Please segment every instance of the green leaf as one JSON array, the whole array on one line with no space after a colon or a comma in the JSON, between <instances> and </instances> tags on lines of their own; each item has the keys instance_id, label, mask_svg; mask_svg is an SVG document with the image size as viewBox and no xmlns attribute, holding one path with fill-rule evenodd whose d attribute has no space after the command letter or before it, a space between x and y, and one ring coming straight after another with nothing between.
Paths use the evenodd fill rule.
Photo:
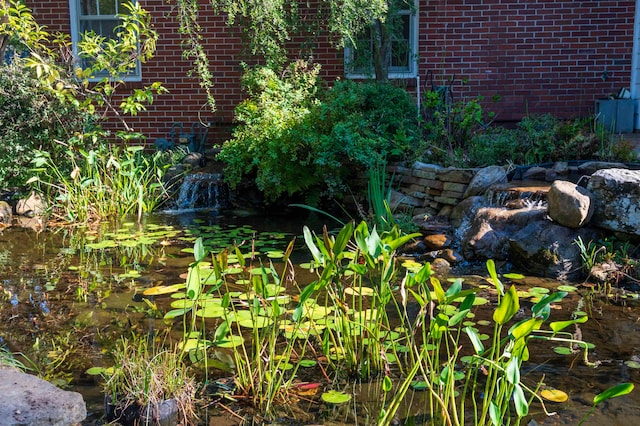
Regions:
<instances>
[{"instance_id":1,"label":"green leaf","mask_svg":"<svg viewBox=\"0 0 640 426\"><path fill-rule=\"evenodd\" d=\"M196 262L200 262L204 259L206 255L204 246L203 241L201 237L198 237L195 242L194 245L194 257Z\"/></svg>"},{"instance_id":2,"label":"green leaf","mask_svg":"<svg viewBox=\"0 0 640 426\"><path fill-rule=\"evenodd\" d=\"M492 281L501 296L504 292L504 288L503 285L499 279L498 279L495 266L495 262L491 259L490 259L486 261L486 266L492 280Z\"/></svg>"},{"instance_id":3,"label":"green leaf","mask_svg":"<svg viewBox=\"0 0 640 426\"><path fill-rule=\"evenodd\" d=\"M347 402L351 400L352 396L344 392L334 390L330 390L321 395L321 399L325 402L332 404L342 404Z\"/></svg>"},{"instance_id":4,"label":"green leaf","mask_svg":"<svg viewBox=\"0 0 640 426\"><path fill-rule=\"evenodd\" d=\"M187 277L187 282L186 293L187 297L191 300L196 300L199 296L201 292L202 286L200 278L200 268L196 265L192 265L189 269Z\"/></svg>"},{"instance_id":5,"label":"green leaf","mask_svg":"<svg viewBox=\"0 0 640 426\"><path fill-rule=\"evenodd\" d=\"M578 323L584 323L588 320L588 316L583 316L573 320L562 321L558 321L549 323L549 327L556 333L562 330L571 325Z\"/></svg>"},{"instance_id":6,"label":"green leaf","mask_svg":"<svg viewBox=\"0 0 640 426\"><path fill-rule=\"evenodd\" d=\"M473 345L476 352L476 354L481 355L484 351L484 347L477 331L470 327L465 327L464 330L466 332L470 339Z\"/></svg>"},{"instance_id":7,"label":"green leaf","mask_svg":"<svg viewBox=\"0 0 640 426\"><path fill-rule=\"evenodd\" d=\"M505 369L506 378L508 382L515 385L520 382L520 367L518 358L514 356L510 360L507 365Z\"/></svg>"},{"instance_id":8,"label":"green leaf","mask_svg":"<svg viewBox=\"0 0 640 426\"><path fill-rule=\"evenodd\" d=\"M319 264L324 264L324 259L320 251L316 245L312 234L309 228L305 225L303 228L303 234L305 242L311 253L315 261Z\"/></svg>"},{"instance_id":9,"label":"green leaf","mask_svg":"<svg viewBox=\"0 0 640 426\"><path fill-rule=\"evenodd\" d=\"M382 389L385 393L391 391L392 387L392 382L391 378L387 375L385 375L382 384Z\"/></svg>"},{"instance_id":10,"label":"green leaf","mask_svg":"<svg viewBox=\"0 0 640 426\"><path fill-rule=\"evenodd\" d=\"M513 397L514 403L518 417L523 417L527 415L529 406L528 402L525 396L522 388L520 384L516 383L513 392Z\"/></svg>"},{"instance_id":11,"label":"green leaf","mask_svg":"<svg viewBox=\"0 0 640 426\"><path fill-rule=\"evenodd\" d=\"M509 321L518 311L520 307L517 292L515 286L512 285L502 298L499 305L494 312L493 317L494 321L500 325L502 325Z\"/></svg>"},{"instance_id":12,"label":"green leaf","mask_svg":"<svg viewBox=\"0 0 640 426\"><path fill-rule=\"evenodd\" d=\"M625 395L630 393L634 388L634 384L630 383L622 383L609 388L602 393L598 394L594 397L593 405L594 407L603 402L609 399Z\"/></svg>"},{"instance_id":13,"label":"green leaf","mask_svg":"<svg viewBox=\"0 0 640 426\"><path fill-rule=\"evenodd\" d=\"M492 423L493 426L500 426L501 424L501 420L500 422L501 417L500 410L496 403L494 401L490 401L489 412L489 413Z\"/></svg>"}]
</instances>

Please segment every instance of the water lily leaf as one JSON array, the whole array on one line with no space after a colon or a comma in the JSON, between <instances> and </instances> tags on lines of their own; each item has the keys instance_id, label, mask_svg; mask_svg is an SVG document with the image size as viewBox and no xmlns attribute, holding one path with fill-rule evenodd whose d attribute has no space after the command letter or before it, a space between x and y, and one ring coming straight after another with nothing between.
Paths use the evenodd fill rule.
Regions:
<instances>
[{"instance_id":1,"label":"water lily leaf","mask_svg":"<svg viewBox=\"0 0 640 426\"><path fill-rule=\"evenodd\" d=\"M226 337L216 341L215 345L222 348L231 348L239 346L243 344L245 339L241 336L234 335L230 335L226 336Z\"/></svg>"},{"instance_id":2,"label":"water lily leaf","mask_svg":"<svg viewBox=\"0 0 640 426\"><path fill-rule=\"evenodd\" d=\"M263 316L253 316L252 318L242 319L236 322L241 326L247 328L256 328L258 329L266 327L272 324L274 322L271 318Z\"/></svg>"},{"instance_id":3,"label":"water lily leaf","mask_svg":"<svg viewBox=\"0 0 640 426\"><path fill-rule=\"evenodd\" d=\"M188 311L188 308L190 308L194 305L194 301L187 299L179 299L171 302L170 306L175 309L184 309Z\"/></svg>"},{"instance_id":4,"label":"water lily leaf","mask_svg":"<svg viewBox=\"0 0 640 426\"><path fill-rule=\"evenodd\" d=\"M554 352L561 355L568 355L572 354L572 350L569 348L565 346L561 346L559 347L554 347Z\"/></svg>"},{"instance_id":5,"label":"water lily leaf","mask_svg":"<svg viewBox=\"0 0 640 426\"><path fill-rule=\"evenodd\" d=\"M525 277L524 275L516 273L505 273L507 274L503 274L503 277L510 279L524 279Z\"/></svg>"},{"instance_id":6,"label":"water lily leaf","mask_svg":"<svg viewBox=\"0 0 640 426\"><path fill-rule=\"evenodd\" d=\"M301 359L298 364L299 366L307 368L316 366L317 365L317 361L308 359Z\"/></svg>"},{"instance_id":7,"label":"water lily leaf","mask_svg":"<svg viewBox=\"0 0 640 426\"><path fill-rule=\"evenodd\" d=\"M194 338L190 338L185 341L179 342L178 346L181 350L185 352L198 349L203 349L209 346L211 343L210 341L203 339Z\"/></svg>"},{"instance_id":8,"label":"water lily leaf","mask_svg":"<svg viewBox=\"0 0 640 426\"><path fill-rule=\"evenodd\" d=\"M561 285L556 288L560 291L563 291L569 293L577 291L577 287L576 286L568 285Z\"/></svg>"},{"instance_id":9,"label":"water lily leaf","mask_svg":"<svg viewBox=\"0 0 640 426\"><path fill-rule=\"evenodd\" d=\"M324 402L332 404L342 404L347 402L351 400L352 396L344 392L334 390L330 390L322 394L321 398Z\"/></svg>"},{"instance_id":10,"label":"water lily leaf","mask_svg":"<svg viewBox=\"0 0 640 426\"><path fill-rule=\"evenodd\" d=\"M163 318L166 319L171 319L183 316L183 315L191 310L190 308L188 309L184 308L186 309L174 309L169 311L165 314Z\"/></svg>"},{"instance_id":11,"label":"water lily leaf","mask_svg":"<svg viewBox=\"0 0 640 426\"><path fill-rule=\"evenodd\" d=\"M629 360L624 362L624 364L628 366L630 368L636 369L640 369L640 362L632 360Z\"/></svg>"},{"instance_id":12,"label":"water lily leaf","mask_svg":"<svg viewBox=\"0 0 640 426\"><path fill-rule=\"evenodd\" d=\"M221 318L224 316L225 310L222 306L216 305L206 305L203 309L199 309L194 312L196 316L207 318Z\"/></svg>"},{"instance_id":13,"label":"water lily leaf","mask_svg":"<svg viewBox=\"0 0 640 426\"><path fill-rule=\"evenodd\" d=\"M560 390L554 389L545 389L540 392L540 396L546 400L560 403L564 402L568 400L568 395L564 392Z\"/></svg>"},{"instance_id":14,"label":"water lily leaf","mask_svg":"<svg viewBox=\"0 0 640 426\"><path fill-rule=\"evenodd\" d=\"M148 296L154 296L173 293L183 289L186 287L186 284L182 283L181 284L177 284L166 286L155 286L147 289L143 291L143 295Z\"/></svg>"},{"instance_id":15,"label":"water lily leaf","mask_svg":"<svg viewBox=\"0 0 640 426\"><path fill-rule=\"evenodd\" d=\"M357 287L348 287L343 291L347 295L353 295L372 296L376 293L375 292L373 288L364 286L361 286Z\"/></svg>"}]
</instances>

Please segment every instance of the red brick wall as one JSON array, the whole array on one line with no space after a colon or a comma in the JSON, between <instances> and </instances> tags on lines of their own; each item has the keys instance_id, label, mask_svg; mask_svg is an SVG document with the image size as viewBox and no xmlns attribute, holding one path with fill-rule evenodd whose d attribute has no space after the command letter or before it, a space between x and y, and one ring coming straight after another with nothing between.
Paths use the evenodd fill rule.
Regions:
<instances>
[{"instance_id":1,"label":"red brick wall","mask_svg":"<svg viewBox=\"0 0 640 426\"><path fill-rule=\"evenodd\" d=\"M458 83L453 89L460 96L484 95L487 99L497 93L502 101L489 107L498 112L498 120L518 120L526 113L550 113L562 117L583 116L593 112L594 100L630 86L635 1L485 0L428 0L420 9L420 70L423 75L430 69L437 76L457 76ZM601 77L606 70L609 78L604 82ZM461 79L468 79L468 84L462 86Z\"/></svg>"},{"instance_id":2,"label":"red brick wall","mask_svg":"<svg viewBox=\"0 0 640 426\"><path fill-rule=\"evenodd\" d=\"M419 15L419 70L421 86L425 88L427 72L432 71L438 81L456 75L454 91L457 98L483 95L488 99L499 94L501 102L487 107L499 113L497 119L503 121L518 120L527 113L550 113L566 117L590 114L593 110L594 100L629 86L633 40L634 1L482 0L421 0ZM146 111L128 119L135 129L146 134L150 140L166 135L174 122L193 123L200 115L204 121L215 123L210 133L210 143L222 143L228 136L228 131L233 122L233 109L243 97L240 85L242 50L242 38L239 29L227 27L221 16L216 16L206 0L201 0L200 22L205 32L203 36L214 80L214 94L218 110L213 115L205 105L205 96L196 78L187 76L192 64L184 60L173 6L164 0L140 0L143 7L154 15L153 24L160 34L156 58L143 67L143 86L161 80L170 93L159 97ZM69 31L68 0L26 0L38 20L50 30ZM322 64L322 77L331 79L343 76L342 53L331 45L329 37L324 36L312 43L314 61ZM415 87L415 81L406 81L407 87ZM604 82L601 77L606 70L609 78Z\"/></svg>"}]
</instances>

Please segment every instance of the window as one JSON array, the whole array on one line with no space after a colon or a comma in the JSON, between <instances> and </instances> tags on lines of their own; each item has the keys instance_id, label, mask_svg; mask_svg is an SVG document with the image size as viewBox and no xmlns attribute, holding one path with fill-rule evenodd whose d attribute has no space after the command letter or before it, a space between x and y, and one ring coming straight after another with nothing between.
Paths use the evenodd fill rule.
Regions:
<instances>
[{"instance_id":1,"label":"window","mask_svg":"<svg viewBox=\"0 0 640 426\"><path fill-rule=\"evenodd\" d=\"M389 72L389 78L412 78L416 76L417 65L416 61L417 55L417 15L416 10L398 10L398 29L391 42ZM356 41L356 46L345 47L345 70L347 78L370 78L375 77L372 59L373 49L373 42L370 29L363 34Z\"/></svg>"},{"instance_id":2,"label":"window","mask_svg":"<svg viewBox=\"0 0 640 426\"><path fill-rule=\"evenodd\" d=\"M80 39L82 34L88 31L92 31L107 38L113 38L115 29L119 25L120 21L117 15L125 13L127 9L123 7L123 4L131 0L70 0L71 28L71 35L74 52L77 53L77 44ZM123 79L127 81L141 81L141 76L140 63L138 62L136 68L127 74ZM104 77L104 75L99 75L96 77ZM86 58L84 62L86 65Z\"/></svg>"}]
</instances>

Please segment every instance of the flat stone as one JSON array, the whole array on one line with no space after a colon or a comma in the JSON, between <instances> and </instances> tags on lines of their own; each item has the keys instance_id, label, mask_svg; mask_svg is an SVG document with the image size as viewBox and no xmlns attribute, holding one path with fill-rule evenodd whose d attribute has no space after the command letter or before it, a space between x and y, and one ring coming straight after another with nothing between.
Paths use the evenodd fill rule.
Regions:
<instances>
[{"instance_id":1,"label":"flat stone","mask_svg":"<svg viewBox=\"0 0 640 426\"><path fill-rule=\"evenodd\" d=\"M469 184L464 193L464 198L478 195L482 195L492 186L499 183L507 183L507 174L504 168L500 166L489 166L479 170Z\"/></svg>"},{"instance_id":2,"label":"flat stone","mask_svg":"<svg viewBox=\"0 0 640 426\"><path fill-rule=\"evenodd\" d=\"M61 426L74 425L86 419L86 405L81 395L76 392L65 391L35 376L25 373L13 368L0 366L0 417L0 425L9 425L52 426Z\"/></svg>"},{"instance_id":3,"label":"flat stone","mask_svg":"<svg viewBox=\"0 0 640 426\"><path fill-rule=\"evenodd\" d=\"M622 163L618 163L598 161L590 161L582 164L578 166L578 172L584 175L591 175L599 170L608 169L627 169L626 165Z\"/></svg>"},{"instance_id":4,"label":"flat stone","mask_svg":"<svg viewBox=\"0 0 640 426\"><path fill-rule=\"evenodd\" d=\"M437 172L437 178L444 182L452 182L457 183L468 184L473 179L475 175L475 171L472 169L462 169L450 168L448 169L442 169Z\"/></svg>"}]
</instances>

